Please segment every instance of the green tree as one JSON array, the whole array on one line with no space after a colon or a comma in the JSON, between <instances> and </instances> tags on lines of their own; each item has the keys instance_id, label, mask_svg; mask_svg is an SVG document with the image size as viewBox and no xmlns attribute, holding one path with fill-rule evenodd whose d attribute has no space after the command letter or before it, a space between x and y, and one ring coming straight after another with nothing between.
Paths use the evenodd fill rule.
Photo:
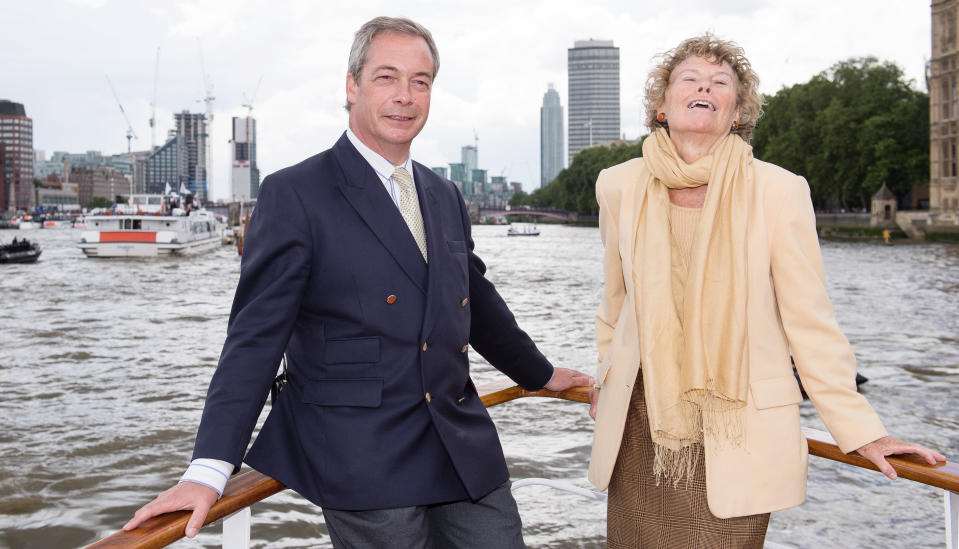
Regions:
<instances>
[{"instance_id":1,"label":"green tree","mask_svg":"<svg viewBox=\"0 0 959 549\"><path fill-rule=\"evenodd\" d=\"M519 190L510 198L509 203L510 206L518 206L525 205L527 199L529 195L525 191Z\"/></svg>"},{"instance_id":2,"label":"green tree","mask_svg":"<svg viewBox=\"0 0 959 549\"><path fill-rule=\"evenodd\" d=\"M752 141L756 157L807 177L816 206L868 207L872 195L885 183L895 195L902 197L917 183L928 181L929 111L927 94L913 89L897 65L869 57L839 62L807 82L782 89L773 96L767 96L766 112L758 125Z\"/></svg>"},{"instance_id":3,"label":"green tree","mask_svg":"<svg viewBox=\"0 0 959 549\"><path fill-rule=\"evenodd\" d=\"M93 208L107 208L111 207L113 203L110 199L102 197L93 197L89 203L88 207Z\"/></svg>"},{"instance_id":4,"label":"green tree","mask_svg":"<svg viewBox=\"0 0 959 549\"><path fill-rule=\"evenodd\" d=\"M597 146L585 149L575 155L569 167L561 171L551 183L544 187L536 190L526 197L524 204L536 207L553 207L575 212L590 213L598 211L598 205L595 198L595 183L599 173L604 169L641 155L642 140L635 144L618 144Z\"/></svg>"}]
</instances>

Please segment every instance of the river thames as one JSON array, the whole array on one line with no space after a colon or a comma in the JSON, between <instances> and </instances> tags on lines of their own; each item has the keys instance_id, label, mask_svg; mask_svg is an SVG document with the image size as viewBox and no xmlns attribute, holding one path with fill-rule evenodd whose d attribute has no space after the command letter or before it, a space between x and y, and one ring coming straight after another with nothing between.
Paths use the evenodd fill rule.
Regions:
<instances>
[{"instance_id":1,"label":"river thames","mask_svg":"<svg viewBox=\"0 0 959 549\"><path fill-rule=\"evenodd\" d=\"M135 509L177 480L187 465L208 382L222 345L240 264L234 248L226 246L200 256L143 260L99 260L86 258L76 246L73 230L0 231L0 242L24 235L39 241L44 251L37 265L0 265L0 418L0 548L55 548L84 546L119 529ZM956 406L959 376L959 246L943 244L822 243L828 286L839 320L859 359L859 371L870 380L860 389L878 411L891 435L939 449L950 459L959 458L959 413ZM506 226L474 226L476 250L489 266L488 274L525 328L556 365L593 371L595 363L593 316L602 289L601 248L598 229L544 225L538 238L506 238ZM791 547L943 547L944 541L942 492L907 480L890 481L880 474L810 457L808 500L800 507L773 514L767 540ZM501 435L513 478L544 477L589 487L585 479L592 426L584 404L530 398L489 409ZM603 548L606 512L602 504L542 486L516 489L527 543L535 548ZM252 547L331 547L318 509L289 490L253 506ZM173 547L219 547L219 525ZM478 384L501 376L471 350L474 379ZM823 428L810 403L802 403L803 425Z\"/></svg>"}]
</instances>

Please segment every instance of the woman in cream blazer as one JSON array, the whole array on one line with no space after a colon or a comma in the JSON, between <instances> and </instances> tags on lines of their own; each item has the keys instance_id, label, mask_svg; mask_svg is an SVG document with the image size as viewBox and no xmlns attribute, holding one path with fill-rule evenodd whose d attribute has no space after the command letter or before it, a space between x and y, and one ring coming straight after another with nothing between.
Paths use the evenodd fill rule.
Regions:
<instances>
[{"instance_id":1,"label":"woman in cream blazer","mask_svg":"<svg viewBox=\"0 0 959 549\"><path fill-rule=\"evenodd\" d=\"M792 354L806 392L843 452L858 451L893 479L894 473L883 456L908 452L920 453L930 463L945 459L938 453L888 437L876 413L855 389L856 362L849 344L839 328L827 293L809 189L805 179L773 165L752 158L750 151L748 222L746 237L748 299L745 308L745 359L748 364L748 388L742 413L742 443L733 445L714 429L702 432L707 510L719 519L767 513L800 504L806 496L807 443L800 429L799 403L802 399L789 359ZM599 361L590 413L596 421L588 478L598 488L605 491L617 466L634 387L643 379L634 267L644 260L635 256L639 212L647 197L645 185L657 184L644 158L637 158L602 171L595 186L600 210L600 230L605 249L605 286L596 320ZM665 128L680 156L690 149L678 141L705 130L715 132L717 143L733 131L747 140L760 113L761 98L756 89L758 82L738 46L707 35L688 40L664 56L664 62L652 72L646 94L650 129ZM718 118L719 132L712 126L693 126L685 120L686 115ZM726 121L722 92L715 89L720 85L734 88ZM622 527L622 513L610 513L610 529ZM670 111L670 95L682 94L686 88L693 90L675 100L680 106ZM698 98L707 103L702 112L685 113L700 105L689 98ZM734 83L716 80L722 71L734 75Z\"/></svg>"}]
</instances>

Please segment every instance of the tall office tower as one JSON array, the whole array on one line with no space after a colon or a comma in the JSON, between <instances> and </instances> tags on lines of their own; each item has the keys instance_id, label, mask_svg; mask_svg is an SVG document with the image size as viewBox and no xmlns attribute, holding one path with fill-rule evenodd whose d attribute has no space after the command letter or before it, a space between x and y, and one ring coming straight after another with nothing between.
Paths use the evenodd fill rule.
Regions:
<instances>
[{"instance_id":1,"label":"tall office tower","mask_svg":"<svg viewBox=\"0 0 959 549\"><path fill-rule=\"evenodd\" d=\"M256 199L260 182L259 173L256 161L256 120L251 117L232 117L231 158L232 162L231 181L231 193L230 200L244 202Z\"/></svg>"},{"instance_id":2,"label":"tall office tower","mask_svg":"<svg viewBox=\"0 0 959 549\"><path fill-rule=\"evenodd\" d=\"M12 214L17 210L29 211L33 209L34 203L33 181L34 175L33 130L32 120L26 116L24 105L7 100L0 100L0 151L3 173L0 197L0 211L7 210Z\"/></svg>"},{"instance_id":3,"label":"tall office tower","mask_svg":"<svg viewBox=\"0 0 959 549\"><path fill-rule=\"evenodd\" d=\"M151 194L164 194L170 191L179 191L182 186L186 186L189 180L189 153L185 138L181 135L172 134L164 145L155 149L146 162L145 173L145 192Z\"/></svg>"},{"instance_id":4,"label":"tall office tower","mask_svg":"<svg viewBox=\"0 0 959 549\"><path fill-rule=\"evenodd\" d=\"M613 41L591 40L575 41L573 48L568 49L568 103L569 107L568 134L568 157L569 161L583 148L620 139L620 63L619 48L613 46Z\"/></svg>"},{"instance_id":5,"label":"tall office tower","mask_svg":"<svg viewBox=\"0 0 959 549\"><path fill-rule=\"evenodd\" d=\"M929 206L931 214L937 214L955 220L959 217L959 170L957 166L957 142L959 134L959 76L956 69L959 64L959 38L956 33L959 22L959 0L934 0L931 4L932 22L932 57L929 65L928 80L930 99L930 175Z\"/></svg>"},{"instance_id":6,"label":"tall office tower","mask_svg":"<svg viewBox=\"0 0 959 549\"><path fill-rule=\"evenodd\" d=\"M471 174L473 170L478 168L478 145L467 145L462 147L461 152L461 158L462 162L466 167L466 173Z\"/></svg>"},{"instance_id":7,"label":"tall office tower","mask_svg":"<svg viewBox=\"0 0 959 549\"><path fill-rule=\"evenodd\" d=\"M184 111L174 114L177 134L183 136L188 152L188 175L187 188L195 194L198 199L206 200L208 196L208 184L207 175L208 171L207 150L208 127L205 115L201 113L191 113Z\"/></svg>"},{"instance_id":8,"label":"tall office tower","mask_svg":"<svg viewBox=\"0 0 959 549\"><path fill-rule=\"evenodd\" d=\"M541 120L540 134L541 142L541 188L550 183L564 167L563 153L564 149L564 115L558 92L554 88L554 83L548 83L548 91L544 94L540 120Z\"/></svg>"}]
</instances>

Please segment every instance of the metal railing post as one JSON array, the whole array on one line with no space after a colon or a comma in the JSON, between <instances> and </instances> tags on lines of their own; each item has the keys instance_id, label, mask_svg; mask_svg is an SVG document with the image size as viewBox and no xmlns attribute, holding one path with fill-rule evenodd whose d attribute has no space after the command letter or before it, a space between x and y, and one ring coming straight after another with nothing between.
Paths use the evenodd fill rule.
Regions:
<instances>
[{"instance_id":1,"label":"metal railing post","mask_svg":"<svg viewBox=\"0 0 959 549\"><path fill-rule=\"evenodd\" d=\"M943 489L944 501L945 528L946 538L946 545L947 549L959 549L959 493Z\"/></svg>"},{"instance_id":2,"label":"metal railing post","mask_svg":"<svg viewBox=\"0 0 959 549\"><path fill-rule=\"evenodd\" d=\"M223 519L222 526L222 549L249 549L250 545L251 509L249 506Z\"/></svg>"}]
</instances>

